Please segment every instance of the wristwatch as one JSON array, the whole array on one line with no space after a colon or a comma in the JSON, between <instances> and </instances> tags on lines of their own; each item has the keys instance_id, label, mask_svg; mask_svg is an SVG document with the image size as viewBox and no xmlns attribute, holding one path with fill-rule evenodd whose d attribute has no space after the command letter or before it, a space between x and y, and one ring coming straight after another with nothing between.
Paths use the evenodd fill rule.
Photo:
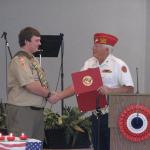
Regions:
<instances>
[{"instance_id":1,"label":"wristwatch","mask_svg":"<svg viewBox=\"0 0 150 150\"><path fill-rule=\"evenodd\" d=\"M44 98L48 99L51 95L51 92L49 91L47 96Z\"/></svg>"}]
</instances>

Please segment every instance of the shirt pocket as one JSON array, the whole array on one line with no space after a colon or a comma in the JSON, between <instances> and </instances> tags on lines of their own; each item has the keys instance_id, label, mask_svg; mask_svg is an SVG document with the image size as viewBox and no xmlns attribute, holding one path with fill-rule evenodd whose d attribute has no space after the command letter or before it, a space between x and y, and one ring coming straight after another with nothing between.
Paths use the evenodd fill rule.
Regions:
<instances>
[{"instance_id":1,"label":"shirt pocket","mask_svg":"<svg viewBox=\"0 0 150 150\"><path fill-rule=\"evenodd\" d=\"M109 72L110 73L106 72L104 72L103 71L102 76L103 85L107 86L112 87L116 86L116 82L117 82L115 77L112 71L111 73Z\"/></svg>"}]
</instances>

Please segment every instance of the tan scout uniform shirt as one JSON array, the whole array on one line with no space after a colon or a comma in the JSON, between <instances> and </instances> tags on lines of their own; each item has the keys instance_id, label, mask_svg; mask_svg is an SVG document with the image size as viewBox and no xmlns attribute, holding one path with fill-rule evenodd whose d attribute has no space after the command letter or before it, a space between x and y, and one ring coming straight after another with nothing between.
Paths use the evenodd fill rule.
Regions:
<instances>
[{"instance_id":1,"label":"tan scout uniform shirt","mask_svg":"<svg viewBox=\"0 0 150 150\"><path fill-rule=\"evenodd\" d=\"M24 55L17 55L12 59L8 67L8 102L6 103L19 106L29 106L44 107L46 103L46 100L42 97L32 93L28 91L24 88L24 86L38 80L40 81L39 76L39 75L33 64L33 61L39 69L41 73L43 73L45 79L45 77L44 73L38 61L34 56L24 51L23 52L25 55L25 53L32 58L30 59Z\"/></svg>"}]
</instances>

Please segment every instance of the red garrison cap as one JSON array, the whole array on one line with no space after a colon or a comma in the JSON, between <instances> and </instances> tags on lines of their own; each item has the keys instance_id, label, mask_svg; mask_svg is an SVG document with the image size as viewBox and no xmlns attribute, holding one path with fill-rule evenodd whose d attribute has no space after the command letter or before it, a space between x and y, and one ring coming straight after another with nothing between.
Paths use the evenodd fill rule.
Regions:
<instances>
[{"instance_id":1,"label":"red garrison cap","mask_svg":"<svg viewBox=\"0 0 150 150\"><path fill-rule=\"evenodd\" d=\"M118 39L118 38L112 35L104 33L97 33L95 34L94 35L94 43L97 44L104 44L113 46L117 43Z\"/></svg>"}]
</instances>

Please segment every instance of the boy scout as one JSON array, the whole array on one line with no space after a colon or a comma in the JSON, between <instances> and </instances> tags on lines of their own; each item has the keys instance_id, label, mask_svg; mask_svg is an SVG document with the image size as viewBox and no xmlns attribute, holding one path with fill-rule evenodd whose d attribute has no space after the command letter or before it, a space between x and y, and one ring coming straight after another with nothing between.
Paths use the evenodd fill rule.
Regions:
<instances>
[{"instance_id":1,"label":"boy scout","mask_svg":"<svg viewBox=\"0 0 150 150\"><path fill-rule=\"evenodd\" d=\"M44 139L44 131L43 110L46 103L46 98L49 102L54 103L53 101L49 99L51 93L48 88L48 83L46 79L45 74L38 61L33 55L32 53L36 52L41 44L40 39L40 35L39 31L31 27L26 27L20 31L18 38L19 38L19 43L21 50L15 54L15 55L11 61L8 68L8 90L7 113L7 119L8 131L13 133L16 135L14 136L19 136L23 131L28 137L37 139L42 140Z\"/></svg>"}]
</instances>

